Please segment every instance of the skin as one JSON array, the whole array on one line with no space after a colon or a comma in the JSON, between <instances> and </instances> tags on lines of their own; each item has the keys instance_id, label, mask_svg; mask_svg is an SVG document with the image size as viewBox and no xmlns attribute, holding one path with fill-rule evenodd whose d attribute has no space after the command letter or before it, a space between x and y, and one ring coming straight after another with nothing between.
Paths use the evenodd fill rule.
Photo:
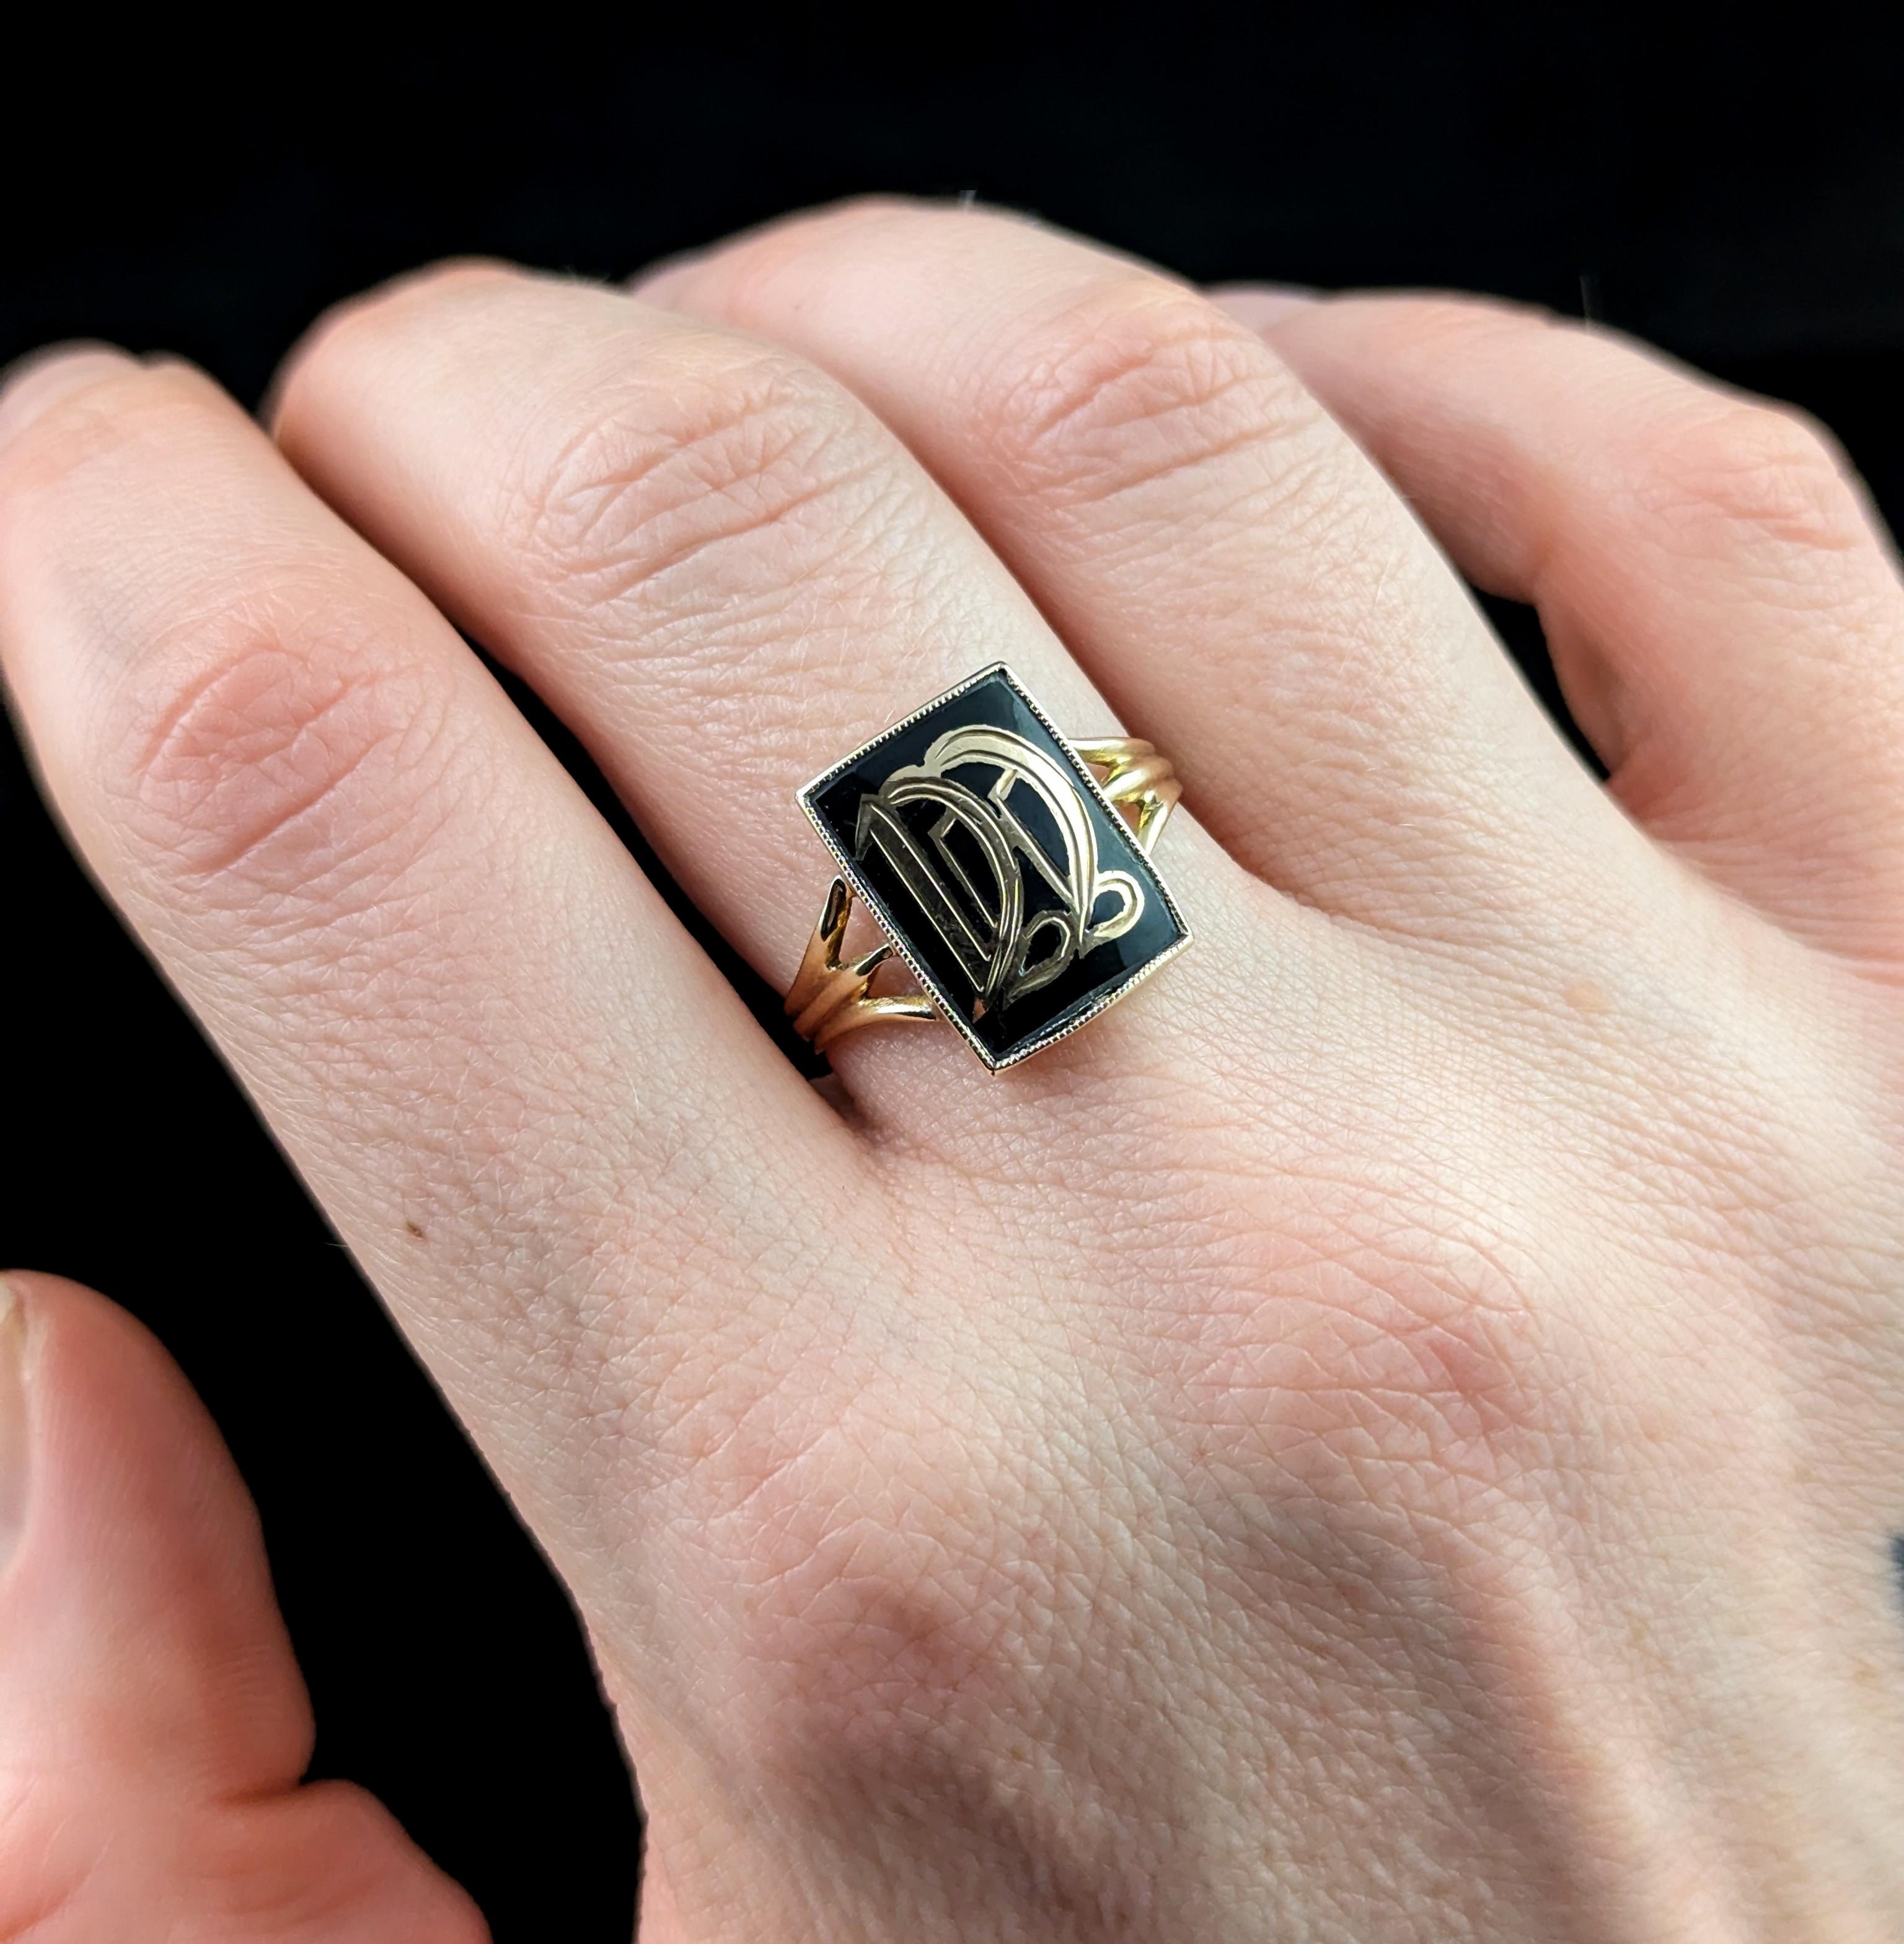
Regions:
<instances>
[{"instance_id":1,"label":"skin","mask_svg":"<svg viewBox=\"0 0 1904 1944\"><path fill-rule=\"evenodd\" d=\"M877 203L783 222L620 291L482 264L433 269L340 309L295 352L265 432L192 371L93 349L42 361L0 398L0 657L48 787L87 860L216 1041L480 1444L583 1613L652 1820L644 1939L1381 1941L1882 1939L1904 1930L1904 591L1857 488L1815 429L1604 333L1469 299L1195 292L1140 264L995 214ZM0 1362L0 1433L21 1458L0 1616L0 1938L472 1941L481 1918L364 1797L298 1783L310 1730L242 1491L205 1417L154 1346L99 1297L23 1275ZM1127 1004L1009 1075L988 1077L944 1031L872 1032L840 1044L833 1100L798 1080L457 636L463 629L529 679L583 737L679 881L764 974L791 975L827 876L793 792L831 759L998 657L1075 734L1128 724L1174 754L1187 795L1158 855L1198 943ZM1539 605L1569 700L1612 773L1600 786L1542 718L1455 571Z\"/></svg>"}]
</instances>

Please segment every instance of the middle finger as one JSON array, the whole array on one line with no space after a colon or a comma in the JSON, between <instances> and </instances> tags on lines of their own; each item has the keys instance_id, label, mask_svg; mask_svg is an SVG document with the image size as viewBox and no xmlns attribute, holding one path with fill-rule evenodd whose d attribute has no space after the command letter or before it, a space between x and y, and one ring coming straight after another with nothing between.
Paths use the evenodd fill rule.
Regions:
<instances>
[{"instance_id":1,"label":"middle finger","mask_svg":"<svg viewBox=\"0 0 1904 1944\"><path fill-rule=\"evenodd\" d=\"M1617 866L1650 863L1541 712L1450 567L1392 488L1258 335L1183 283L1123 256L1013 216L875 199L784 220L653 275L638 288L653 300L788 345L841 379L897 430L997 548L1109 697L1175 748L1189 796L1210 828L1253 871L1330 911L1401 934L1495 944L1525 933L1519 917Z\"/></svg>"}]
</instances>

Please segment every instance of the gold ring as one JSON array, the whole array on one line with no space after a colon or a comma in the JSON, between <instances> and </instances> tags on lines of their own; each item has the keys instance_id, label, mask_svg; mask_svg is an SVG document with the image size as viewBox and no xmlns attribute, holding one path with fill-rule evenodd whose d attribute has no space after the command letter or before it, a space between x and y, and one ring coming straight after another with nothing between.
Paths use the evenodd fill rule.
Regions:
<instances>
[{"instance_id":1,"label":"gold ring","mask_svg":"<svg viewBox=\"0 0 1904 1944\"><path fill-rule=\"evenodd\" d=\"M858 1028L884 1020L946 1020L955 1028L988 1069L998 1072L1068 1035L1117 1001L1189 943L1190 932L1149 860L1181 789L1168 759L1133 737L1068 740L1002 663L980 671L835 764L799 793L799 801L839 867L785 1006L797 1029L818 1050ZM856 897L886 935L877 948L849 961L841 952ZM875 995L873 980L895 958L912 972L919 991Z\"/></svg>"}]
</instances>

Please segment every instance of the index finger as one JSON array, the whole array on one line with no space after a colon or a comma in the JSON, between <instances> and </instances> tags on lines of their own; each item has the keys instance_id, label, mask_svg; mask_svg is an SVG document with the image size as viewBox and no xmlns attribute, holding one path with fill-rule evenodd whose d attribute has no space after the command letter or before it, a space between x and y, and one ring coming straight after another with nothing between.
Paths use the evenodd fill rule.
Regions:
<instances>
[{"instance_id":1,"label":"index finger","mask_svg":"<svg viewBox=\"0 0 1904 1944\"><path fill-rule=\"evenodd\" d=\"M195 373L93 352L32 372L0 404L0 657L50 789L91 865L200 1018L555 1551L579 1540L577 1466L599 1467L601 1414L678 1409L661 1395L687 1345L719 1345L780 1315L749 1294L809 1250L835 1251L855 1144L786 1063L481 663L414 588L309 493L252 423Z\"/></svg>"}]
</instances>

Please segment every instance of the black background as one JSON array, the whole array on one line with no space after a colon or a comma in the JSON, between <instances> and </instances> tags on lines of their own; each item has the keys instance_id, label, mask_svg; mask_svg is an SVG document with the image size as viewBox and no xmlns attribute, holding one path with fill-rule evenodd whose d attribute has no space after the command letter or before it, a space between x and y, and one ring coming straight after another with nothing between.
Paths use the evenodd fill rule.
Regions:
<instances>
[{"instance_id":1,"label":"black background","mask_svg":"<svg viewBox=\"0 0 1904 1944\"><path fill-rule=\"evenodd\" d=\"M1896 11L1313 6L1241 11L896 9L797 32L746 11L700 8L694 28L622 14L613 35L438 32L425 42L320 14L273 17L271 45L93 20L62 47L11 30L0 127L0 358L68 334L186 352L252 402L297 331L330 300L424 258L474 251L609 275L788 207L871 187L980 196L1032 209L1202 278L1464 285L1598 314L1739 382L1801 401L1837 429L1896 523L1904 500L1904 146ZM0 766L8 929L2 962L12 1153L0 1207L0 1256L92 1281L154 1324L211 1404L260 1500L281 1596L318 1709L318 1770L367 1783L484 1903L500 1939L625 1939L635 1863L635 1819L564 1599L225 1075L74 867L10 755ZM1537 660L1537 636L1510 614L1515 644Z\"/></svg>"}]
</instances>

